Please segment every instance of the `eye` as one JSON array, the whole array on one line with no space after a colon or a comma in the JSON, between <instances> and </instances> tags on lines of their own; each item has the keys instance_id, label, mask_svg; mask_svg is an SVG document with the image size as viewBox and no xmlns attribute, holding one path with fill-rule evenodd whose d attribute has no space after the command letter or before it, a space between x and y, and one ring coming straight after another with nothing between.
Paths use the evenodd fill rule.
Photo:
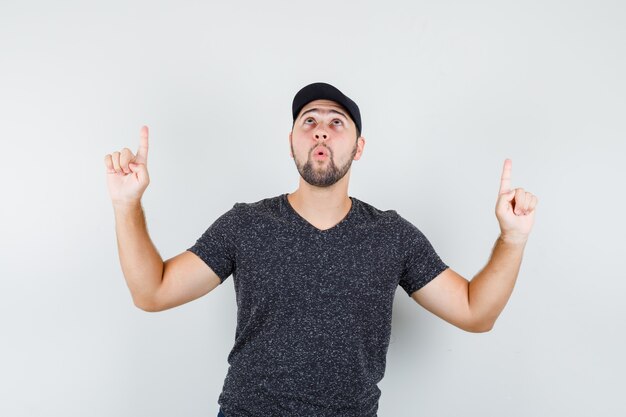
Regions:
<instances>
[{"instance_id":1,"label":"eye","mask_svg":"<svg viewBox=\"0 0 626 417\"><path fill-rule=\"evenodd\" d=\"M339 122L340 123L335 125L341 125L344 123L339 119L335 119L334 118L333 123L335 122Z\"/></svg>"},{"instance_id":2,"label":"eye","mask_svg":"<svg viewBox=\"0 0 626 417\"><path fill-rule=\"evenodd\" d=\"M305 125L308 121L312 121L315 119L308 117L310 118L306 118L304 121Z\"/></svg>"}]
</instances>

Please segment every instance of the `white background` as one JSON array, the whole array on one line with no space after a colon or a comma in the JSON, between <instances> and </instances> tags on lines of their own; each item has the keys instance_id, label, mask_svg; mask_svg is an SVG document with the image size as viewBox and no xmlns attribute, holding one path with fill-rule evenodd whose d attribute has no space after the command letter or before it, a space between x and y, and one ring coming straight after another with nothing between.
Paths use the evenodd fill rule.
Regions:
<instances>
[{"instance_id":1,"label":"white background","mask_svg":"<svg viewBox=\"0 0 626 417\"><path fill-rule=\"evenodd\" d=\"M299 176L288 151L292 96L307 83L322 81L335 85L360 105L366 144L362 159L353 163L349 194L384 210L393 208L421 229L447 264L470 280L486 264L499 231L494 209L504 158L513 159L512 183L539 196L536 219L513 295L491 333L474 334L461 331L424 310L398 287L386 373L380 384L379 416L625 416L624 402L626 290L624 205L626 105L626 5L621 1L405 1L231 2L171 1L36 2L3 0L0 4L0 338L0 416L215 416L237 321L232 277L205 297L162 313L147 313L134 307L119 265L112 208L105 181L104 155L128 146L136 153L141 124L150 126L149 186L143 199L149 232L164 261L189 248L214 220L237 202L250 202L296 190Z\"/></svg>"}]
</instances>

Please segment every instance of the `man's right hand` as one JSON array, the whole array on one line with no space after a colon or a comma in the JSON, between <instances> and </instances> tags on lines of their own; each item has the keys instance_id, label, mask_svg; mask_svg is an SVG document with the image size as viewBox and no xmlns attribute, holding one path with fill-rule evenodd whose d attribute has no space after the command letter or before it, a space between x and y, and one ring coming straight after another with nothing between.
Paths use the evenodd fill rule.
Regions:
<instances>
[{"instance_id":1,"label":"man's right hand","mask_svg":"<svg viewBox=\"0 0 626 417\"><path fill-rule=\"evenodd\" d=\"M136 156L127 148L106 155L105 160L108 190L113 204L128 204L139 203L143 194L149 183L149 177L147 167L148 145L148 126L142 126L140 133L140 143Z\"/></svg>"}]
</instances>

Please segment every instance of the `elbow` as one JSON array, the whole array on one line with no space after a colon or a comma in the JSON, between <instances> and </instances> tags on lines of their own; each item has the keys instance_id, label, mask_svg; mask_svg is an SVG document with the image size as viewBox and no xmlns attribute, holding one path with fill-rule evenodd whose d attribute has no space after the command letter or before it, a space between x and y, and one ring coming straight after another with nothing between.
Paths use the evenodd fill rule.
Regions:
<instances>
[{"instance_id":1,"label":"elbow","mask_svg":"<svg viewBox=\"0 0 626 417\"><path fill-rule=\"evenodd\" d=\"M468 330L469 332L476 333L484 333L488 332L492 330L493 326L485 326L483 327L476 327Z\"/></svg>"},{"instance_id":2,"label":"elbow","mask_svg":"<svg viewBox=\"0 0 626 417\"><path fill-rule=\"evenodd\" d=\"M163 310L154 303L146 300L137 298L133 298L133 302L136 307L146 312L158 312Z\"/></svg>"},{"instance_id":3,"label":"elbow","mask_svg":"<svg viewBox=\"0 0 626 417\"><path fill-rule=\"evenodd\" d=\"M485 320L486 321L481 321L472 323L469 325L463 328L463 330L473 333L484 333L488 332L492 330L495 323L495 321Z\"/></svg>"}]
</instances>

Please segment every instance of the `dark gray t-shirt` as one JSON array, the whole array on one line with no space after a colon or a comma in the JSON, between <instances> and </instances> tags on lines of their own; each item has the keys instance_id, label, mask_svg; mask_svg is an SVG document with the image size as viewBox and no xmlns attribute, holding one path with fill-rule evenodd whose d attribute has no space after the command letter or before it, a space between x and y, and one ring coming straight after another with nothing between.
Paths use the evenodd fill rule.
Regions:
<instances>
[{"instance_id":1,"label":"dark gray t-shirt","mask_svg":"<svg viewBox=\"0 0 626 417\"><path fill-rule=\"evenodd\" d=\"M228 357L229 367L218 403L227 417L313 416L352 417L375 417L381 392L376 384L383 378L391 329L393 298L399 284L409 296L447 268L420 230L393 210L383 211L353 197L349 213L335 226L326 230L319 230L303 218L291 206L285 194L251 203L237 203L210 226L189 250L206 262L222 281L233 275L237 306L237 321L234 345Z\"/></svg>"}]
</instances>

